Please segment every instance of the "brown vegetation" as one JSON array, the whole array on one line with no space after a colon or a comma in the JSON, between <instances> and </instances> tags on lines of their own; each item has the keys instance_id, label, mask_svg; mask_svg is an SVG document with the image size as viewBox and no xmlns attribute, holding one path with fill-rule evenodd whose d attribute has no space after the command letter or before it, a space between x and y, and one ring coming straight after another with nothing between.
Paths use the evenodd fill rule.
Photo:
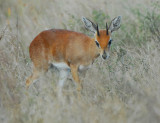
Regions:
<instances>
[{"instance_id":1,"label":"brown vegetation","mask_svg":"<svg viewBox=\"0 0 160 123\"><path fill-rule=\"evenodd\" d=\"M160 120L160 64L160 13L159 15L160 5L159 1L145 0L134 0L134 2L130 0L76 0L36 0L32 1L24 0L14 0L10 1L4 0L0 0L0 122L5 123L18 123L22 122L27 123L67 123L104 123L108 122L119 123L158 123ZM63 90L64 95L63 99L57 99L57 89L58 71L54 69L50 69L47 74L42 77L26 91L25 86L25 80L31 74L32 63L29 57L29 53L28 49L29 45L35 36L40 32L44 30L53 28L66 29L84 33L91 36L92 34L85 30L83 23L81 21L81 17L85 16L98 23L101 29L105 27L105 21L110 22L112 18L116 17L118 15L122 15L122 25L118 32L112 36L113 40L110 57L106 62L102 61L101 58L97 59L92 66L87 72L85 77L80 77L83 81L83 89L81 97L77 96L76 88L73 82L68 79Z\"/></svg>"}]
</instances>

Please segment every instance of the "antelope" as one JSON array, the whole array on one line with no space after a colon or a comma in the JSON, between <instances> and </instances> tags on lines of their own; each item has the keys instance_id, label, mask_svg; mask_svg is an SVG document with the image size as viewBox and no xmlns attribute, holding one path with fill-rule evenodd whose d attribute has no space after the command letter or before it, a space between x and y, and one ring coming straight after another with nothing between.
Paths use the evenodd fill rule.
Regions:
<instances>
[{"instance_id":1,"label":"antelope","mask_svg":"<svg viewBox=\"0 0 160 123\"><path fill-rule=\"evenodd\" d=\"M117 31L120 27L121 21L121 16L118 16L112 20L109 27L108 26L106 22L106 29L102 30L99 30L98 25L99 24L94 24L93 22L88 19L82 16L82 20L86 28L92 32L93 32L94 36L94 38L92 38L82 33L67 30L59 29L52 29L43 31L34 38L29 47L29 49L30 57L33 63L33 72L31 76L26 80L26 87L28 88L31 83L36 80L43 74L46 72L51 64L58 68L59 70L59 82L58 87L62 88L64 83L67 79L70 72L71 72L73 80L77 83L77 89L79 92L82 88L82 84L79 78L78 71L88 66L93 63L95 59L100 55L102 59L106 60L109 56L109 52L112 41L111 35L113 31Z\"/></svg>"}]
</instances>

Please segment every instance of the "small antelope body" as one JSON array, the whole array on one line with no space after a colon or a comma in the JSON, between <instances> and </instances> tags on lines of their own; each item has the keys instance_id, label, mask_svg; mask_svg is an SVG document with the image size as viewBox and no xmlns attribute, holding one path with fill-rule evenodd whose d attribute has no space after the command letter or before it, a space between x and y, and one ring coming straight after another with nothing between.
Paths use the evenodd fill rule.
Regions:
<instances>
[{"instance_id":1,"label":"small antelope body","mask_svg":"<svg viewBox=\"0 0 160 123\"><path fill-rule=\"evenodd\" d=\"M55 29L47 30L42 32L37 36L35 38L31 43L29 49L30 57L32 61L34 66L32 75L26 80L26 83L27 89L31 83L35 80L38 79L41 74L47 72L48 68L52 64L59 69L60 76L59 79L59 85L60 89L62 88L63 84L66 80L70 71L74 80L77 84L77 90L81 90L82 86L82 85L79 78L78 71L80 69L93 63L94 59L95 59L100 55L103 59L107 59L109 56L109 51L112 39L111 38L111 33L116 30L120 27L121 17L122 16L118 16L118 17L113 19L108 29L107 22L106 24L106 29L104 30L100 30L98 29L98 25L96 25L92 22L86 18L83 17L82 20L84 23L86 28L93 32L95 37L93 38L89 37L84 34L72 31L59 29Z\"/></svg>"}]
</instances>

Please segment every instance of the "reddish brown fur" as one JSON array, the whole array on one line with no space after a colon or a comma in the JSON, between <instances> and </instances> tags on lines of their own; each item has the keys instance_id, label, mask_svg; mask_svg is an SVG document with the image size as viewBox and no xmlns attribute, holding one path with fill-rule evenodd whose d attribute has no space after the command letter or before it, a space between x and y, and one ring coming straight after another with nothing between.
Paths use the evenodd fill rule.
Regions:
<instances>
[{"instance_id":1,"label":"reddish brown fur","mask_svg":"<svg viewBox=\"0 0 160 123\"><path fill-rule=\"evenodd\" d=\"M38 62L42 62L49 61L50 59L51 63L53 60L57 62L65 62L68 64L84 64L92 61L93 57L95 57L99 54L94 51L97 49L96 45L94 45L94 40L84 34L66 30L48 30L41 32L32 42L29 49L30 49L30 56L35 66L39 66L41 64Z\"/></svg>"},{"instance_id":2,"label":"reddish brown fur","mask_svg":"<svg viewBox=\"0 0 160 123\"><path fill-rule=\"evenodd\" d=\"M97 36L96 34L96 38L100 45L102 49L106 49L108 45L108 42L110 38L110 35L106 35L106 30L100 30L99 33L100 31L100 36Z\"/></svg>"},{"instance_id":3,"label":"reddish brown fur","mask_svg":"<svg viewBox=\"0 0 160 123\"><path fill-rule=\"evenodd\" d=\"M73 77L76 82L80 83L79 77L77 72L79 65L87 65L91 64L96 57L99 56L100 50L96 45L94 39L93 39L89 37L84 34L76 32L66 30L54 29L50 29L52 30L47 30L42 32L36 37L35 38L30 45L29 49L30 57L33 62L34 66L33 75L27 79L26 83L27 87L29 86L31 82L37 78L38 78L39 74L39 72L43 71L47 71L49 65L54 62L65 62L71 68L71 72ZM108 46L109 35L106 35L106 30L100 30L100 37L96 36L96 37L99 42L102 49L104 49Z\"/></svg>"}]
</instances>

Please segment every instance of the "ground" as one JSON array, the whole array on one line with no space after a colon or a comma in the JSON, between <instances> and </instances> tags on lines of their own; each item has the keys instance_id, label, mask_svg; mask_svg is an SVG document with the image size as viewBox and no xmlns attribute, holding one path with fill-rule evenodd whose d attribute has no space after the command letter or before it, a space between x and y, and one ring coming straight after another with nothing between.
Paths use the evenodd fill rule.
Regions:
<instances>
[{"instance_id":1,"label":"ground","mask_svg":"<svg viewBox=\"0 0 160 123\"><path fill-rule=\"evenodd\" d=\"M160 120L160 100L159 96L160 90L160 21L160 1L144 0L135 0L134 2L130 0L92 0L88 1L84 0L78 1L80 0L47 0L43 1L37 0L33 1L23 0L11 0L13 1L0 0L0 122L3 123L73 123L145 123L158 123ZM122 15L122 24L119 30L112 35L113 42L111 48L110 58L106 61L101 60L101 58L98 58L87 72L85 77L80 77L83 82L83 88L82 93L79 97L74 83L71 79L67 80L63 89L63 98L57 98L58 71L55 69L51 69L27 90L25 88L25 82L27 77L31 74L33 66L29 56L29 45L37 34L44 30L53 28L66 29L84 33L92 37L92 33L85 29L80 17L84 16L97 23L98 23L101 29L105 29L105 21L109 24L112 19L118 15Z\"/></svg>"}]
</instances>

